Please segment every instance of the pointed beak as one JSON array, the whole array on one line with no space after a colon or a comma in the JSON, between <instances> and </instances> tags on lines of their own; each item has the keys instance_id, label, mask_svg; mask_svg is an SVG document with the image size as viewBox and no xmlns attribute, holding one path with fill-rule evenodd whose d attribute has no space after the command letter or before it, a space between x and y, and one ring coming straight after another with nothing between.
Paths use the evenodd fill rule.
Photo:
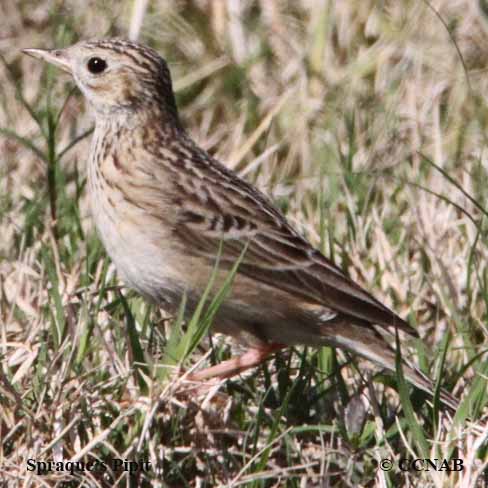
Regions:
<instances>
[{"instance_id":1,"label":"pointed beak","mask_svg":"<svg viewBox=\"0 0 488 488\"><path fill-rule=\"evenodd\" d=\"M65 49L60 49L47 50L41 49L34 49L30 48L28 49L23 49L22 51L23 53L33 57L47 62L54 65L67 72L72 73L70 61Z\"/></svg>"}]
</instances>

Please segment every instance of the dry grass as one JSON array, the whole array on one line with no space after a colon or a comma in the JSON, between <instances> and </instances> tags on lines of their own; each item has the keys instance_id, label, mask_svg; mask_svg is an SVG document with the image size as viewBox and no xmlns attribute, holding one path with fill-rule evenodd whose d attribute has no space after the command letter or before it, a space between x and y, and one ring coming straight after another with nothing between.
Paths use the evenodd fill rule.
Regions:
<instances>
[{"instance_id":1,"label":"dry grass","mask_svg":"<svg viewBox=\"0 0 488 488\"><path fill-rule=\"evenodd\" d=\"M130 486L271 486L484 486L481 474L488 458L487 399L488 360L487 180L488 86L488 18L475 1L466 0L410 1L210 1L21 1L0 3L0 250L0 479L2 486ZM393 379L378 375L372 383L357 358L338 368L346 356L329 349L288 351L244 378L228 382L206 397L175 395L178 381L162 373L161 362L167 355L169 328L163 312L148 306L134 294L117 292L118 281L92 228L84 190L88 137L76 139L92 127L81 96L64 75L20 54L19 48L63 46L81 38L126 35L130 34L160 50L170 64L185 125L202 145L271 195L303 233L354 277L418 328L425 344L403 349L444 387L465 399L455 418L428 403L421 393L411 390L415 416L401 408ZM129 480L127 473L51 473L43 476L27 471L27 460L106 460L113 457L150 460L154 468ZM399 458L450 458L464 459L463 472L402 472L397 469ZM232 349L227 338L207 340L190 359L194 363L226 358ZM375 466L383 458L393 459L396 468L386 473Z\"/></svg>"}]
</instances>

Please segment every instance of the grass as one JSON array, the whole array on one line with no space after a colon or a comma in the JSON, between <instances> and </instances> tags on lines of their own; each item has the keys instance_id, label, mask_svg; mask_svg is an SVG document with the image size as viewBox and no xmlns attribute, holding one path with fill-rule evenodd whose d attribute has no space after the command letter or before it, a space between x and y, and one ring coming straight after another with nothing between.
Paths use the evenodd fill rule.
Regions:
<instances>
[{"instance_id":1,"label":"grass","mask_svg":"<svg viewBox=\"0 0 488 488\"><path fill-rule=\"evenodd\" d=\"M84 2L31 3L22 0L2 7L0 53L0 476L1 486L250 486L483 486L488 456L487 404L488 350L487 310L488 294L487 179L488 82L486 77L488 21L483 9L468 0L440 5L410 1L381 4L372 1L322 2L174 2L160 3L97 1L88 9ZM202 146L262 188L286 213L292 223L338 265L419 329L423 342L402 343L402 355L407 356L442 387L463 398L454 416L404 382L400 371L393 377L379 373L367 363L331 348L290 348L251 372L228 381L204 397L180 393L180 378L172 372L182 363L185 369L216 363L241 350L228 338L205 334L218 302L207 300L189 324L158 309L122 286L92 227L85 194L85 163L92 123L81 96L66 76L20 54L18 48L62 46L91 36L126 35L129 31L164 54L170 64L184 124ZM38 474L27 470L27 460L105 462L112 458L151 461L152 469L132 475L118 471ZM405 458L464 459L463 471L400 471L398 462ZM392 471L378 469L382 459L393 460Z\"/></svg>"}]
</instances>

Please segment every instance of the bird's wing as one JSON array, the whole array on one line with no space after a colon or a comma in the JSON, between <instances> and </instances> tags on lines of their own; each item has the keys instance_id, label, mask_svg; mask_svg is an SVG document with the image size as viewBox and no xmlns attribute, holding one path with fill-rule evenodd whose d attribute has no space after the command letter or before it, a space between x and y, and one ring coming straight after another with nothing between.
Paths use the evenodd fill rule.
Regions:
<instances>
[{"instance_id":1,"label":"bird's wing","mask_svg":"<svg viewBox=\"0 0 488 488\"><path fill-rule=\"evenodd\" d=\"M315 249L289 225L279 210L271 204L267 198L252 186L238 177L214 160L208 166L208 157L205 153L206 160L191 167L191 172L183 171L178 172L178 195L184 195L175 206L179 211L178 223L174 230L190 252L214 260L221 244L220 262L230 268L248 245L239 267L239 272L255 280L268 284L312 302L349 316L386 327L396 326L413 335L417 335L413 328L349 278L342 271Z\"/></svg>"}]
</instances>

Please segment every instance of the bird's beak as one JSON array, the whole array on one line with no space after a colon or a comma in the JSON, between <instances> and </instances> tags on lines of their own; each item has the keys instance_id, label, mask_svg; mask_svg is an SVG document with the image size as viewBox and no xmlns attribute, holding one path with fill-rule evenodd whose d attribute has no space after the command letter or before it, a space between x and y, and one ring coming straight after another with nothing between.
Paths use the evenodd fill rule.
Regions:
<instances>
[{"instance_id":1,"label":"bird's beak","mask_svg":"<svg viewBox=\"0 0 488 488\"><path fill-rule=\"evenodd\" d=\"M66 52L66 50L62 49L45 50L43 49L34 49L31 48L27 49L23 49L22 52L35 58L45 61L54 65L69 73L72 73L72 70L69 58Z\"/></svg>"}]
</instances>

